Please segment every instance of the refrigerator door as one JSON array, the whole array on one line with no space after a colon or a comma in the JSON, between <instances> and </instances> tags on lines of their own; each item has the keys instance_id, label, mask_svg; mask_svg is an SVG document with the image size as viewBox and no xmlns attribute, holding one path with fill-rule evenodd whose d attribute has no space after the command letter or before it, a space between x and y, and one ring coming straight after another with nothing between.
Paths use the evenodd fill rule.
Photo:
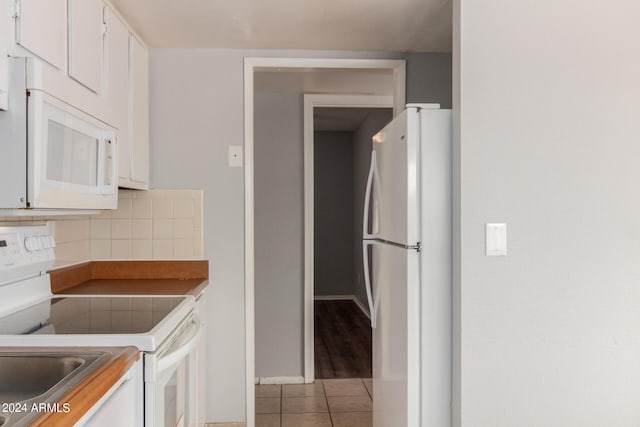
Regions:
<instances>
[{"instance_id":1,"label":"refrigerator door","mask_svg":"<svg viewBox=\"0 0 640 427\"><path fill-rule=\"evenodd\" d=\"M420 426L420 322L419 303L420 299L419 270L420 254L416 251L381 243L371 244L373 266L372 273L373 294L374 304L377 308L377 326L373 331L373 413L374 427L397 427Z\"/></svg>"},{"instance_id":2,"label":"refrigerator door","mask_svg":"<svg viewBox=\"0 0 640 427\"><path fill-rule=\"evenodd\" d=\"M419 240L419 190L418 185L419 109L409 108L402 113L377 134L373 138L373 151L367 191L370 202L365 208L364 238L378 239L409 246L416 245ZM372 213L371 221L367 220L370 208Z\"/></svg>"}]
</instances>

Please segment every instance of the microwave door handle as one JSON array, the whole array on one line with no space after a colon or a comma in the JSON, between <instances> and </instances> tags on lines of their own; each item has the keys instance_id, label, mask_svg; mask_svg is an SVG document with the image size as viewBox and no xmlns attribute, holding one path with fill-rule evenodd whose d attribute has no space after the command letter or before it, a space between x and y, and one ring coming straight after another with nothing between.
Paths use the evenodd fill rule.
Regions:
<instances>
[{"instance_id":1,"label":"microwave door handle","mask_svg":"<svg viewBox=\"0 0 640 427\"><path fill-rule=\"evenodd\" d=\"M201 323L198 317L194 316L191 321L192 325L190 335L191 335L188 339L182 346L160 358L157 362L157 373L160 373L174 366L190 353L196 345L201 334Z\"/></svg>"}]
</instances>

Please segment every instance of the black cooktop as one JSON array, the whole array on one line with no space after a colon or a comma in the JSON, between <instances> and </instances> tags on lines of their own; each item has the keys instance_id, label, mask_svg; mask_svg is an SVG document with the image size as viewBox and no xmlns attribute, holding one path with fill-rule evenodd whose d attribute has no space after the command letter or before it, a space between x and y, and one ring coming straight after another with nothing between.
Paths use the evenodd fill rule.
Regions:
<instances>
[{"instance_id":1,"label":"black cooktop","mask_svg":"<svg viewBox=\"0 0 640 427\"><path fill-rule=\"evenodd\" d=\"M166 316L187 297L139 296L122 296L110 297L55 297L7 316L0 318L0 335L15 335L38 334L58 335L79 334L133 334L149 332Z\"/></svg>"}]
</instances>

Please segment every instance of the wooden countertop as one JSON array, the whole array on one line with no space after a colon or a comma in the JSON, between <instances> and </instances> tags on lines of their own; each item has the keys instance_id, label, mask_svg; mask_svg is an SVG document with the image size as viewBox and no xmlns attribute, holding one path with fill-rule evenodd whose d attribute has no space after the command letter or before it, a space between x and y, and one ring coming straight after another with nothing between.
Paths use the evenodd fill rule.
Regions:
<instances>
[{"instance_id":1,"label":"wooden countertop","mask_svg":"<svg viewBox=\"0 0 640 427\"><path fill-rule=\"evenodd\" d=\"M109 389L115 385L118 381L140 357L140 352L136 347L130 346L128 347L0 347L0 350L5 350L13 352L68 352L72 356L74 352L89 351L103 351L111 353L110 357L59 399L58 403L62 406L65 402L69 404L70 411L68 413L62 412L44 412L28 425L33 426L67 426L75 424L89 410L98 402Z\"/></svg>"},{"instance_id":2,"label":"wooden countertop","mask_svg":"<svg viewBox=\"0 0 640 427\"><path fill-rule=\"evenodd\" d=\"M93 261L87 263L50 271L52 293L58 294L133 295L192 295L197 296L201 294L208 284L208 261Z\"/></svg>"},{"instance_id":3,"label":"wooden countertop","mask_svg":"<svg viewBox=\"0 0 640 427\"><path fill-rule=\"evenodd\" d=\"M53 293L59 294L106 295L188 295L199 296L206 287L208 283L208 279L92 279L72 287L61 290Z\"/></svg>"}]
</instances>

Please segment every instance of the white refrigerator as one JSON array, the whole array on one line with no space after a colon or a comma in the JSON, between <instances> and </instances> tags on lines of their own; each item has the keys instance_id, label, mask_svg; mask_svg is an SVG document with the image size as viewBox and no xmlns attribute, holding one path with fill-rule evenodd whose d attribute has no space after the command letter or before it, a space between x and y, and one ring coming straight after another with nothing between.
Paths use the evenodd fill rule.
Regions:
<instances>
[{"instance_id":1,"label":"white refrigerator","mask_svg":"<svg viewBox=\"0 0 640 427\"><path fill-rule=\"evenodd\" d=\"M363 231L363 249L364 273L373 330L373 427L450 427L451 396L451 111L440 109L438 104L409 104L404 112L373 137L373 149L365 196Z\"/></svg>"}]
</instances>

